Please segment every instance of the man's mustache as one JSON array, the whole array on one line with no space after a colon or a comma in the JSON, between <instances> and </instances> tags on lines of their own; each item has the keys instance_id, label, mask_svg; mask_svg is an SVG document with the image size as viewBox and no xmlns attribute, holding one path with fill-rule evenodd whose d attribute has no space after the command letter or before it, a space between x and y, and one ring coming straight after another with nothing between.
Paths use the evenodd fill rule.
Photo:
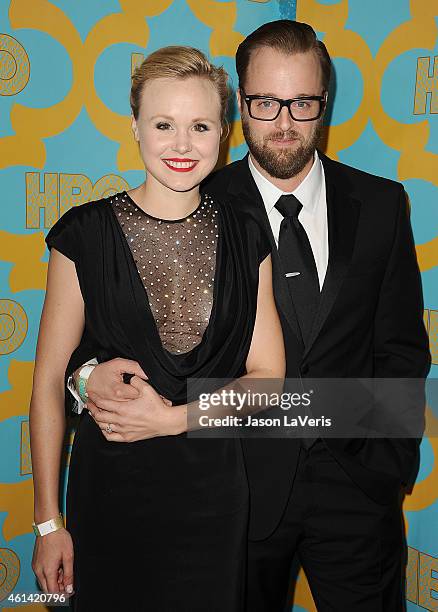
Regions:
<instances>
[{"instance_id":1,"label":"man's mustache","mask_svg":"<svg viewBox=\"0 0 438 612\"><path fill-rule=\"evenodd\" d=\"M289 130L285 132L281 131L274 132L270 134L264 138L265 142L269 141L270 140L277 140L275 141L284 140L288 140L292 138L302 140L302 136L300 133L293 130Z\"/></svg>"}]
</instances>

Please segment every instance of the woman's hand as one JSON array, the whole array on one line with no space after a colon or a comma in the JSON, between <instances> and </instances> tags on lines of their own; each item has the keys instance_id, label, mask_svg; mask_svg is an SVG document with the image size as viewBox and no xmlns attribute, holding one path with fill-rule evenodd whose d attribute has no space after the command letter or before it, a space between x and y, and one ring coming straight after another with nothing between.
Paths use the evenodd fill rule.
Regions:
<instances>
[{"instance_id":1,"label":"woman's hand","mask_svg":"<svg viewBox=\"0 0 438 612\"><path fill-rule=\"evenodd\" d=\"M138 391L132 386L123 382L123 373L132 374L145 379L148 378L140 366L136 361L120 358L116 358L109 361L101 363L95 366L90 375L87 382L87 393L91 393L103 399L112 399L121 401L131 399L138 397Z\"/></svg>"},{"instance_id":2,"label":"woman's hand","mask_svg":"<svg viewBox=\"0 0 438 612\"><path fill-rule=\"evenodd\" d=\"M89 392L89 400L86 407L108 441L129 442L161 436L176 435L186 430L187 425L186 410L185 406L172 407L170 402L162 397L147 383L137 376L133 376L130 383L136 391L138 397L125 401L105 400ZM112 431L107 431L109 426Z\"/></svg>"},{"instance_id":3,"label":"woman's hand","mask_svg":"<svg viewBox=\"0 0 438 612\"><path fill-rule=\"evenodd\" d=\"M73 592L73 560L74 556L72 539L69 533L64 527L53 532L43 536L37 536L36 538L31 566L37 578L41 588L46 593L64 593L69 597Z\"/></svg>"}]
</instances>

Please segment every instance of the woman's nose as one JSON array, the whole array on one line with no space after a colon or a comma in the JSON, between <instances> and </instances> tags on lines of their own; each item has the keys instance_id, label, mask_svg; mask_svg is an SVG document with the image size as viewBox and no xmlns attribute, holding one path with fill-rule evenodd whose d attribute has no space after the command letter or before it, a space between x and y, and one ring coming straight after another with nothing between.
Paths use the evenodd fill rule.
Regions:
<instances>
[{"instance_id":1,"label":"woman's nose","mask_svg":"<svg viewBox=\"0 0 438 612\"><path fill-rule=\"evenodd\" d=\"M188 152L192 149L192 145L190 137L186 132L181 132L176 134L173 149L179 153L183 154Z\"/></svg>"}]
</instances>

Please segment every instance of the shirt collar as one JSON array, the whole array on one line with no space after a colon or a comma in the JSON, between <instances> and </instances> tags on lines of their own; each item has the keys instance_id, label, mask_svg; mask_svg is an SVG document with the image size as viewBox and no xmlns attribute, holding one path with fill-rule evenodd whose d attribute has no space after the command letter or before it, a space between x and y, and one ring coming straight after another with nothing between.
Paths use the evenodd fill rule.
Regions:
<instances>
[{"instance_id":1,"label":"shirt collar","mask_svg":"<svg viewBox=\"0 0 438 612\"><path fill-rule=\"evenodd\" d=\"M309 172L304 179L293 192L285 192L278 188L265 177L260 172L255 166L249 154L248 159L249 168L260 193L268 215L270 214L276 203L281 196L292 193L309 213L313 213L318 202L324 180L324 176L322 164L317 152L315 150L314 162Z\"/></svg>"}]
</instances>

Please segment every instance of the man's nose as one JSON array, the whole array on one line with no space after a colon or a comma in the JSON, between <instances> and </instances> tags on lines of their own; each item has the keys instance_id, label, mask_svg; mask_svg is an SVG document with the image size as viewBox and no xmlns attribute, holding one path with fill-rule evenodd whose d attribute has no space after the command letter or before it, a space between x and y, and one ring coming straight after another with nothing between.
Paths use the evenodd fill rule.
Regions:
<instances>
[{"instance_id":1,"label":"man's nose","mask_svg":"<svg viewBox=\"0 0 438 612\"><path fill-rule=\"evenodd\" d=\"M284 132L290 129L293 125L293 120L288 110L287 106L283 106L278 117L275 122L276 127Z\"/></svg>"},{"instance_id":2,"label":"man's nose","mask_svg":"<svg viewBox=\"0 0 438 612\"><path fill-rule=\"evenodd\" d=\"M183 154L188 152L192 149L192 145L190 136L187 132L183 131L178 131L176 134L173 149L179 153Z\"/></svg>"}]
</instances>

